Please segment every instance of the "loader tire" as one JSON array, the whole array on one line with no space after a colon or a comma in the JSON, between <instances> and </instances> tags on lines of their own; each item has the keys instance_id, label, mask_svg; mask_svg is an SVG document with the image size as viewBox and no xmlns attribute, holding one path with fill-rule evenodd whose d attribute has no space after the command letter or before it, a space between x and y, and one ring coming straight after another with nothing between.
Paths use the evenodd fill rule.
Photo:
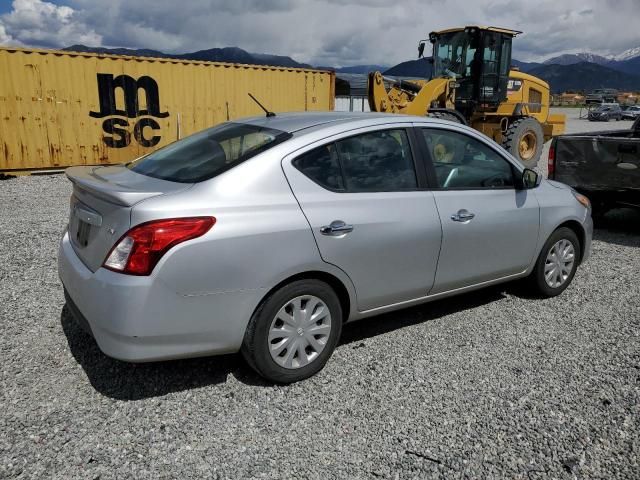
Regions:
<instances>
[{"instance_id":1,"label":"loader tire","mask_svg":"<svg viewBox=\"0 0 640 480\"><path fill-rule=\"evenodd\" d=\"M432 113L427 113L427 117L436 118L453 122L457 123L461 123L459 118L455 115L449 113L443 112L434 112Z\"/></svg>"},{"instance_id":2,"label":"loader tire","mask_svg":"<svg viewBox=\"0 0 640 480\"><path fill-rule=\"evenodd\" d=\"M517 120L510 125L503 137L502 146L510 153L528 168L532 169L536 167L542 151L544 140L542 127L536 119L531 117L526 117Z\"/></svg>"}]
</instances>

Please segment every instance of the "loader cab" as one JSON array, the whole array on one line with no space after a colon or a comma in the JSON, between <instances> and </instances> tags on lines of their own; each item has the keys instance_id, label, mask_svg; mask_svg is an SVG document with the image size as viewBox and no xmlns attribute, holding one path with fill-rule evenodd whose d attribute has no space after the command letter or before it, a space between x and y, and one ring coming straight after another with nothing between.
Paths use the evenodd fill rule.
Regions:
<instances>
[{"instance_id":1,"label":"loader cab","mask_svg":"<svg viewBox=\"0 0 640 480\"><path fill-rule=\"evenodd\" d=\"M468 117L475 111L495 111L507 97L507 87L511 60L512 38L520 32L498 28L469 26L464 28L431 33L428 38L433 45L433 78L451 78L456 89L456 109Z\"/></svg>"}]
</instances>

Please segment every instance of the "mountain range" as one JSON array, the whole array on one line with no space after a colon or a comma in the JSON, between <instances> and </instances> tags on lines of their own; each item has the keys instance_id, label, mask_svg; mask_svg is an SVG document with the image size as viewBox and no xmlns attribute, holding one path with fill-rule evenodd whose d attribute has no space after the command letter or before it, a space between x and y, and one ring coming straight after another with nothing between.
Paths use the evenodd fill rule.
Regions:
<instances>
[{"instance_id":1,"label":"mountain range","mask_svg":"<svg viewBox=\"0 0 640 480\"><path fill-rule=\"evenodd\" d=\"M294 68L313 68L308 64L298 62L287 56L275 55L259 53L250 53L240 48L236 47L215 48L182 54L168 54L156 50L144 49L111 48L99 47L90 47L82 45L74 45L62 49L68 51L120 55L149 57L162 58L172 58L190 60L221 62L261 65L270 65Z\"/></svg>"},{"instance_id":2,"label":"mountain range","mask_svg":"<svg viewBox=\"0 0 640 480\"><path fill-rule=\"evenodd\" d=\"M512 61L512 64L524 72L542 78L550 84L554 93L569 91L587 91L597 88L607 87L622 90L640 90L640 48L629 50L615 57L605 57L587 53L571 54L566 54L551 58L541 63Z\"/></svg>"},{"instance_id":3,"label":"mountain range","mask_svg":"<svg viewBox=\"0 0 640 480\"><path fill-rule=\"evenodd\" d=\"M522 71L539 77L550 83L553 92L574 91L587 91L597 88L607 87L622 90L640 90L640 47L625 51L618 55L606 57L589 53L563 54L541 62L521 62L516 59L512 60L512 65ZM293 68L312 68L311 65L298 62L288 56L275 55L262 53L251 53L237 47L216 48L181 54L170 54L150 49L138 49L89 47L82 45L74 45L63 49L69 51L150 57L265 65L272 65ZM365 74L372 71L382 71L384 75L430 78L432 66L426 58L410 60L391 67L380 65L359 65L335 68L331 67L314 67L316 68L334 70L338 73L353 74Z\"/></svg>"}]
</instances>

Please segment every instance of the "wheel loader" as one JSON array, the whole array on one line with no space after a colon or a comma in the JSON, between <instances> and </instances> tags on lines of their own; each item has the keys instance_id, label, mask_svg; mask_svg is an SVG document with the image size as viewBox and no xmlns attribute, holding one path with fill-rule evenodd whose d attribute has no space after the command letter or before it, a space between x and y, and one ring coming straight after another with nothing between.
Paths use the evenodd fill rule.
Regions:
<instances>
[{"instance_id":1,"label":"wheel loader","mask_svg":"<svg viewBox=\"0 0 640 480\"><path fill-rule=\"evenodd\" d=\"M429 39L420 41L418 48L418 57L422 58L427 41L433 45L433 72L431 80L398 81L386 78L379 72L370 73L368 80L368 98L371 111L405 114L433 116L469 125L496 141L528 167L532 168L537 164L544 143L553 136L564 133L565 116L549 113L550 95L549 85L542 80L511 67L512 39L521 32L502 28L478 26L467 26L430 33ZM437 155L447 155L446 145L438 145ZM388 90L384 83L390 84Z\"/></svg>"}]
</instances>

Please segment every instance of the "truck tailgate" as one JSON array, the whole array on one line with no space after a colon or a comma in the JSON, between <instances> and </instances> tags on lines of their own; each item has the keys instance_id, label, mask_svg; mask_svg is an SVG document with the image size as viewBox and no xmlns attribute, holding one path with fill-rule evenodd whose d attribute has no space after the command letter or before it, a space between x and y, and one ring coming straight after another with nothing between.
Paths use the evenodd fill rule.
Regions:
<instances>
[{"instance_id":1,"label":"truck tailgate","mask_svg":"<svg viewBox=\"0 0 640 480\"><path fill-rule=\"evenodd\" d=\"M617 132L606 132L610 135L566 135L558 137L555 142L555 170L553 179L577 188L589 190L619 190L640 189L640 138L626 138L616 135Z\"/></svg>"}]
</instances>

